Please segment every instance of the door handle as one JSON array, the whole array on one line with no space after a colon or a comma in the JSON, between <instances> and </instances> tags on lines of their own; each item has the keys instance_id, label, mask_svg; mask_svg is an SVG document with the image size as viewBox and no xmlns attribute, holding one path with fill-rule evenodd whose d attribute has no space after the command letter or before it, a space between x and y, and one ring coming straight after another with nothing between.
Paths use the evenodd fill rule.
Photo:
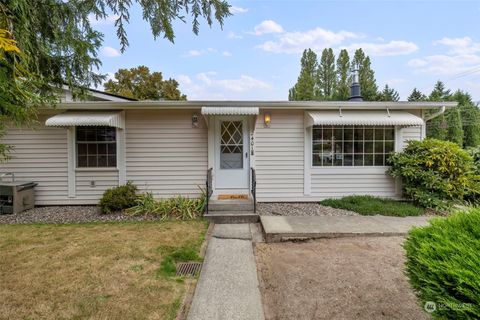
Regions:
<instances>
[{"instance_id":1,"label":"door handle","mask_svg":"<svg viewBox=\"0 0 480 320\"><path fill-rule=\"evenodd\" d=\"M248 158L248 152L245 152L245 158Z\"/></svg>"}]
</instances>

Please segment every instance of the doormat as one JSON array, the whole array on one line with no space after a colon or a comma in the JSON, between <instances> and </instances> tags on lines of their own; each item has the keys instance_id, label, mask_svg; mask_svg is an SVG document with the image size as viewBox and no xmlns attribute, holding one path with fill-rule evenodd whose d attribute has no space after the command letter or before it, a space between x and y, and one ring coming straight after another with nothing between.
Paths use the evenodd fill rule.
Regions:
<instances>
[{"instance_id":1,"label":"doormat","mask_svg":"<svg viewBox=\"0 0 480 320\"><path fill-rule=\"evenodd\" d=\"M248 200L248 195L244 194L220 194L222 195L218 195L218 200L233 200L235 199Z\"/></svg>"}]
</instances>

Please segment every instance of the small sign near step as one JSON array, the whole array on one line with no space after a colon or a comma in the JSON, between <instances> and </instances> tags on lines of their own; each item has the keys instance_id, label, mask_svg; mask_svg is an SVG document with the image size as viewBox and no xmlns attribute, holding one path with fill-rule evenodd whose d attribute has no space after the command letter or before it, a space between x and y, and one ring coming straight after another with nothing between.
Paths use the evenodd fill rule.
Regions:
<instances>
[{"instance_id":1,"label":"small sign near step","mask_svg":"<svg viewBox=\"0 0 480 320\"><path fill-rule=\"evenodd\" d=\"M248 195L246 194L220 194L222 195L218 195L218 200L248 200Z\"/></svg>"},{"instance_id":2,"label":"small sign near step","mask_svg":"<svg viewBox=\"0 0 480 320\"><path fill-rule=\"evenodd\" d=\"M182 262L177 264L177 269L176 276L191 276L195 277L199 275L200 272L202 267L202 263L198 262Z\"/></svg>"}]
</instances>

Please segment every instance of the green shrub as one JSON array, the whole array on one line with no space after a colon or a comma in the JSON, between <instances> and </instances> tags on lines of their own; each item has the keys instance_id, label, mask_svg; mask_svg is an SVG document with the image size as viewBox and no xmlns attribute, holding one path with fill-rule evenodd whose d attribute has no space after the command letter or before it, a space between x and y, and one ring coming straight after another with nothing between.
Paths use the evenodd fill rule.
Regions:
<instances>
[{"instance_id":1,"label":"green shrub","mask_svg":"<svg viewBox=\"0 0 480 320\"><path fill-rule=\"evenodd\" d=\"M480 274L479 270L480 256L480 209L472 209L468 212L457 213L445 218L432 220L429 226L421 228L415 228L410 232L404 245L407 255L406 266L407 274L422 303L429 301L437 303L437 310L431 314L436 319L480 319Z\"/></svg>"},{"instance_id":2,"label":"green shrub","mask_svg":"<svg viewBox=\"0 0 480 320\"><path fill-rule=\"evenodd\" d=\"M410 141L403 152L396 153L390 156L388 162L391 167L388 171L393 177L401 177L405 195L424 207L440 209L449 209L454 203L463 203L467 196L471 194L478 194L479 190L479 178L475 173L473 161L472 157L464 150L454 143L432 139L428 139L421 141Z\"/></svg>"},{"instance_id":3,"label":"green shrub","mask_svg":"<svg viewBox=\"0 0 480 320\"><path fill-rule=\"evenodd\" d=\"M478 175L480 175L480 147L474 147L476 148L472 148L468 149L469 154L472 156L474 162L475 170Z\"/></svg>"},{"instance_id":4,"label":"green shrub","mask_svg":"<svg viewBox=\"0 0 480 320\"><path fill-rule=\"evenodd\" d=\"M102 213L107 214L129 208L135 205L137 197L137 187L130 182L125 185L112 188L105 191L100 201L99 206Z\"/></svg>"},{"instance_id":5,"label":"green shrub","mask_svg":"<svg viewBox=\"0 0 480 320\"><path fill-rule=\"evenodd\" d=\"M140 195L136 201L134 206L127 211L133 215L150 215L158 217L164 220L170 218L182 220L191 220L200 217L204 211L205 201L205 197L197 198L193 199L180 196L174 198L158 200L155 200L151 193L145 193L147 194Z\"/></svg>"},{"instance_id":6,"label":"green shrub","mask_svg":"<svg viewBox=\"0 0 480 320\"><path fill-rule=\"evenodd\" d=\"M424 214L424 209L409 203L401 202L390 199L388 199L370 196L348 196L340 199L327 199L320 202L323 206L324 205L336 208L348 210L356 212L362 215L374 215L397 216L416 216Z\"/></svg>"}]
</instances>

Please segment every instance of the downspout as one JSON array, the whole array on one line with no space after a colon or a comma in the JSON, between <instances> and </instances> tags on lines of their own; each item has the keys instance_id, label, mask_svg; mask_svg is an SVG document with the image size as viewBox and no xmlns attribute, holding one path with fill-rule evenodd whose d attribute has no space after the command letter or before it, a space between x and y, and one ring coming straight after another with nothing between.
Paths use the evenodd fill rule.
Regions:
<instances>
[{"instance_id":1,"label":"downspout","mask_svg":"<svg viewBox=\"0 0 480 320\"><path fill-rule=\"evenodd\" d=\"M445 112L446 108L447 107L443 106L439 109L440 110L430 115L426 118L424 119L425 121L426 122L435 118L439 116Z\"/></svg>"}]
</instances>

